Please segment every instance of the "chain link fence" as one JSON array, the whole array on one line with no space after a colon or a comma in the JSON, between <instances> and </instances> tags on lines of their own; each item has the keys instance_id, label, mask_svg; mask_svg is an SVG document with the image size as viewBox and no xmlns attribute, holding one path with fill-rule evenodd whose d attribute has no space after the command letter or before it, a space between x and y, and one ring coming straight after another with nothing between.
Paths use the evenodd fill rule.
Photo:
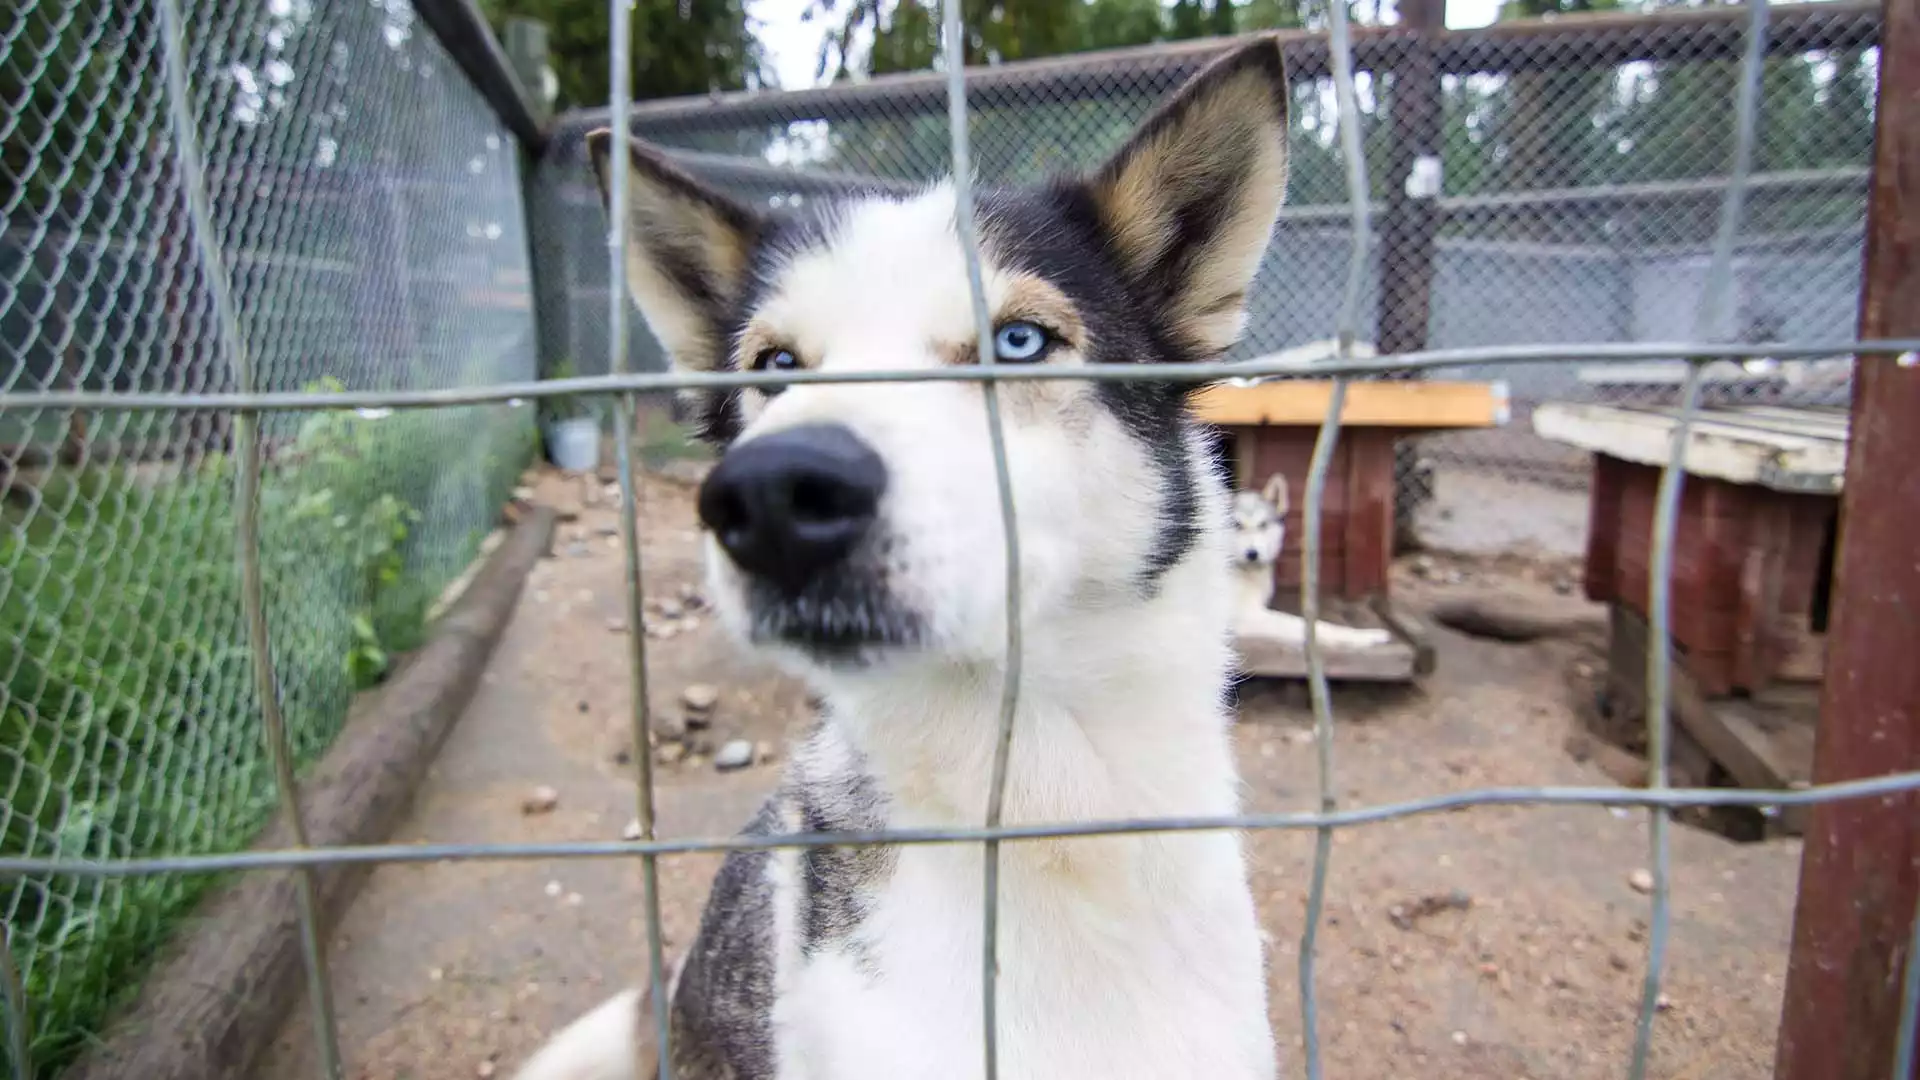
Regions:
<instances>
[{"instance_id":1,"label":"chain link fence","mask_svg":"<svg viewBox=\"0 0 1920 1080\"><path fill-rule=\"evenodd\" d=\"M1668 650L1651 659L1651 790L1506 787L1338 810L1324 669L1309 637L1323 797L1316 813L724 839L655 839L644 766L641 840L239 852L276 794L251 677L272 675L295 761L312 760L338 728L348 693L418 630L427 598L472 552L529 448L532 398L575 392L631 395L676 388L647 333L613 360L626 318L606 255L607 223L581 153L581 135L607 116L566 116L535 177L525 222L511 134L401 0L314 7L306 0L185 4L178 54L145 8L72 0L57 11L16 7L0 76L6 114L0 470L7 496L0 548L0 888L7 1034L32 1038L31 1061L48 1068L70 1058L213 871L452 859L666 855L779 846L987 842L987 913L1000 840L1236 827L1315 829L1319 840L1301 969L1309 1075L1315 1075L1312 942L1335 828L1487 804L1607 804L1656 810L1652 941L1633 1074L1644 1074L1669 908L1664 811L1689 804L1784 806L1900 796L1920 783L1913 773L1787 792L1668 790L1664 776ZM1593 344L1702 339L1694 316L1717 281L1739 298L1707 340L1809 342L1851 339L1867 148L1845 135L1857 89L1870 133L1876 20L1865 6L1824 3L1783 11L1767 25L1759 148L1742 229L1730 247L1711 243L1726 201L1745 14L1710 8L1654 23L1568 20L1439 36L1386 27L1330 47L1327 37L1288 37L1295 107L1293 198L1254 291L1241 369L1194 367L1165 377L1287 376L1272 353L1328 337L1355 257L1367 281L1354 329L1383 353L1510 344L1593 356ZM958 72L785 94L641 106L633 130L675 150L696 174L776 206L852 190L904 190L936 178L953 158L945 112ZM1015 182L1095 160L1221 46L1203 43L992 70L965 80L974 163L983 182ZM1808 397L1826 376L1801 348L1783 367L1696 365L1587 378L1573 364L1331 363L1320 373L1361 377L1506 377L1518 402L1684 388L1680 438L1702 383L1742 396L1764 374ZM1528 442L1516 428L1422 443L1427 459L1515 475L1564 472ZM1670 571L1680 470L1669 467L1654 539L1656 581ZM923 377L1124 379L1129 371L953 369ZM537 293L542 356L606 378L532 387ZM169 123L163 64L188 73L191 131ZM1378 232L1353 225L1348 176L1369 176ZM657 886L649 876L650 969L657 996L663 967ZM260 419L263 446L233 436L220 405ZM634 522L626 515L630 612L641 610ZM233 492L262 458L268 466L257 508ZM263 599L273 648L245 629L243 609ZM142 395L230 393L187 412ZM646 694L635 694L637 760L649 762ZM1000 753L1014 752L1015 685L1001 718ZM215 286L231 289L239 326L219 326ZM1306 501L1317 515L1329 455L1318 454ZM1314 596L1319 529L1307 528L1307 594ZM1658 587L1652 634L1667 639L1669 592ZM621 439L622 505L632 506L632 462ZM992 914L981 975L992 1016ZM249 590L237 566L258 557L266 581ZM199 148L204 177L182 170L182 144ZM1340 129L1358 129L1360 153L1343 158ZM198 258L187 236L211 242L220 266ZM257 553L233 528L257 515ZM1911 1069L1914 1021L1907 1017L1900 1060ZM1422 494L1415 460L1402 501ZM1322 444L1339 434L1337 393ZM185 196L203 185L208 221Z\"/></svg>"},{"instance_id":2,"label":"chain link fence","mask_svg":"<svg viewBox=\"0 0 1920 1080\"><path fill-rule=\"evenodd\" d=\"M1570 19L1500 24L1482 31L1422 34L1400 25L1358 32L1355 86L1377 232L1368 252L1359 338L1382 353L1520 345L1696 341L1716 219L1731 165L1742 10L1722 6L1632 23ZM1854 334L1877 68L1875 9L1853 3L1789 7L1774 18L1762 80L1754 170L1734 248L1733 299L1704 340L1758 344L1846 340ZM740 196L776 207L842 191L910 191L947 171L945 95L938 77L912 75L806 91L639 104L634 133L674 151L691 172ZM1218 48L1206 42L989 68L969 80L970 132L980 182L1015 184L1098 162L1165 95ZM1352 245L1326 40L1294 39L1286 48L1295 86L1288 204L1249 302L1251 319L1235 360L1327 343ZM1586 484L1585 455L1532 434L1531 409L1544 400L1672 401L1686 364L1680 357L1622 367L1465 365L1426 372L1427 378L1505 380L1512 408L1506 427L1410 439L1400 459L1399 508L1408 517L1433 494L1436 473L1461 470L1566 487ZM604 219L579 138L607 121L602 110L565 115L533 195L546 353L574 358L584 371L606 371ZM1845 404L1851 358L1717 364L1706 376L1710 401ZM661 370L658 348L643 332L632 340L633 370Z\"/></svg>"},{"instance_id":3,"label":"chain link fence","mask_svg":"<svg viewBox=\"0 0 1920 1080\"><path fill-rule=\"evenodd\" d=\"M0 391L210 392L253 389L401 389L489 384L533 375L535 340L516 141L404 0L343 3L185 1L177 60L191 89L192 141L203 169L218 267L202 259L165 72L171 46L156 5L72 0L57 4L11 3L0 22L4 235L0 240ZM0 408L0 855L84 859L236 850L272 812L275 794L253 689L236 546L234 432L230 414ZM531 448L532 409L493 404L435 413L352 412L279 416L266 422L259 530L279 695L297 761L313 761L340 729L352 691L380 677L391 653L417 644L430 602L474 555ZM48 1069L74 1054L208 882L186 877L92 881L32 875L0 879L0 915L35 1017L33 1060ZM223 278L238 320L238 341L225 340L212 287Z\"/></svg>"}]
</instances>

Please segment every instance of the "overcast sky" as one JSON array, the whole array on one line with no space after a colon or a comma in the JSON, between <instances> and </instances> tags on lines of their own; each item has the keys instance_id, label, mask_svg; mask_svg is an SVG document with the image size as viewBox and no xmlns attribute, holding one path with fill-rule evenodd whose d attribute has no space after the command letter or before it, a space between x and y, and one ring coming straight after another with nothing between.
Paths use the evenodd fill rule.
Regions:
<instances>
[{"instance_id":1,"label":"overcast sky","mask_svg":"<svg viewBox=\"0 0 1920 1080\"><path fill-rule=\"evenodd\" d=\"M783 88L800 88L812 85L823 27L818 23L802 23L801 16L810 0L751 0L750 11L760 22L760 38ZM1446 0L1447 25L1455 28L1483 26L1494 22L1501 0Z\"/></svg>"}]
</instances>

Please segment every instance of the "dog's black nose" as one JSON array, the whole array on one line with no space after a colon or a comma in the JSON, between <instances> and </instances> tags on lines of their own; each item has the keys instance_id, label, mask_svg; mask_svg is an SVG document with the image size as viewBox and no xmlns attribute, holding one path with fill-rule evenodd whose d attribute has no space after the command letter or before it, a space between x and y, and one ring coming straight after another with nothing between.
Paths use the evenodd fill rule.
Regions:
<instances>
[{"instance_id":1,"label":"dog's black nose","mask_svg":"<svg viewBox=\"0 0 1920 1080\"><path fill-rule=\"evenodd\" d=\"M888 479L883 461L869 446L844 426L823 424L796 427L751 440L728 452L705 480L698 497L699 516L734 562L744 571L793 590L846 557L872 525Z\"/></svg>"}]
</instances>

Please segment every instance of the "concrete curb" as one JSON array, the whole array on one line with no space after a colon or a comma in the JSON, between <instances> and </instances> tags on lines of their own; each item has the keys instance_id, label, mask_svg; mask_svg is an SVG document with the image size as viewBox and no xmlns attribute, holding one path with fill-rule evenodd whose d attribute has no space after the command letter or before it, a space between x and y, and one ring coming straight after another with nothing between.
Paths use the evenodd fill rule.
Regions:
<instances>
[{"instance_id":1,"label":"concrete curb","mask_svg":"<svg viewBox=\"0 0 1920 1080\"><path fill-rule=\"evenodd\" d=\"M305 978L291 872L251 872L217 891L201 904L97 1048L63 1073L64 1080L245 1080L303 992ZM549 549L558 514L537 506L501 542L447 613L435 624L430 639L382 688L360 700L332 749L301 785L310 842L315 846L364 845L386 840L402 818L442 743L473 695L492 652L509 620L530 570ZM324 941L368 875L366 865L322 868L316 878ZM255 840L256 849L287 846L287 822L278 816Z\"/></svg>"}]
</instances>

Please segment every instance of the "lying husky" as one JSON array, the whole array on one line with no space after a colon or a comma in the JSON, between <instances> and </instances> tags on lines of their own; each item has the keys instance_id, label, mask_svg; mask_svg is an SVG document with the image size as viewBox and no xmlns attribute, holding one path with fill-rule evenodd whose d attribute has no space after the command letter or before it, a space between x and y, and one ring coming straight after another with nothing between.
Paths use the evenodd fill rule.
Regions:
<instances>
[{"instance_id":1,"label":"lying husky","mask_svg":"<svg viewBox=\"0 0 1920 1080\"><path fill-rule=\"evenodd\" d=\"M824 720L797 749L782 785L747 828L753 835L980 825L986 812L1005 667L1005 547L983 395L979 385L948 381L715 392L697 404L706 435L727 449L697 498L708 537L709 591L731 630L811 683L826 702ZM1004 806L1008 824L1235 813L1239 794L1225 711L1234 597L1227 490L1188 411L1188 385L1036 380L998 389L1019 523L1025 661ZM669 996L672 1072L681 1080L972 1080L982 1076L982 855L978 844L738 852L727 858ZM1243 332L1245 294L1267 247L1286 184L1287 86L1276 41L1264 39L1226 55L1174 95L1097 171L1030 189L982 191L977 210L998 363L1067 367L1217 359ZM1012 1080L1270 1080L1276 1073L1261 945L1240 837L1224 832L1011 842L1000 851L999 1076ZM867 197L772 216L711 190L644 145L614 162L604 131L590 145L605 191L611 168L628 169L632 298L680 369L837 372L974 364L977 338L950 185L905 198ZM658 1006L629 991L573 1024L523 1068L522 1080L623 1080L653 1073L640 1056Z\"/></svg>"},{"instance_id":2,"label":"lying husky","mask_svg":"<svg viewBox=\"0 0 1920 1080\"><path fill-rule=\"evenodd\" d=\"M1262 491L1243 490L1235 493L1232 508L1234 555L1237 581L1234 630L1239 638L1257 637L1290 645L1305 644L1307 622L1302 617L1270 608L1275 591L1274 566L1283 547L1289 490L1284 474L1275 473ZM1318 624L1318 641L1333 648L1363 648L1386 644L1394 639L1386 630L1349 627L1321 620Z\"/></svg>"}]
</instances>

